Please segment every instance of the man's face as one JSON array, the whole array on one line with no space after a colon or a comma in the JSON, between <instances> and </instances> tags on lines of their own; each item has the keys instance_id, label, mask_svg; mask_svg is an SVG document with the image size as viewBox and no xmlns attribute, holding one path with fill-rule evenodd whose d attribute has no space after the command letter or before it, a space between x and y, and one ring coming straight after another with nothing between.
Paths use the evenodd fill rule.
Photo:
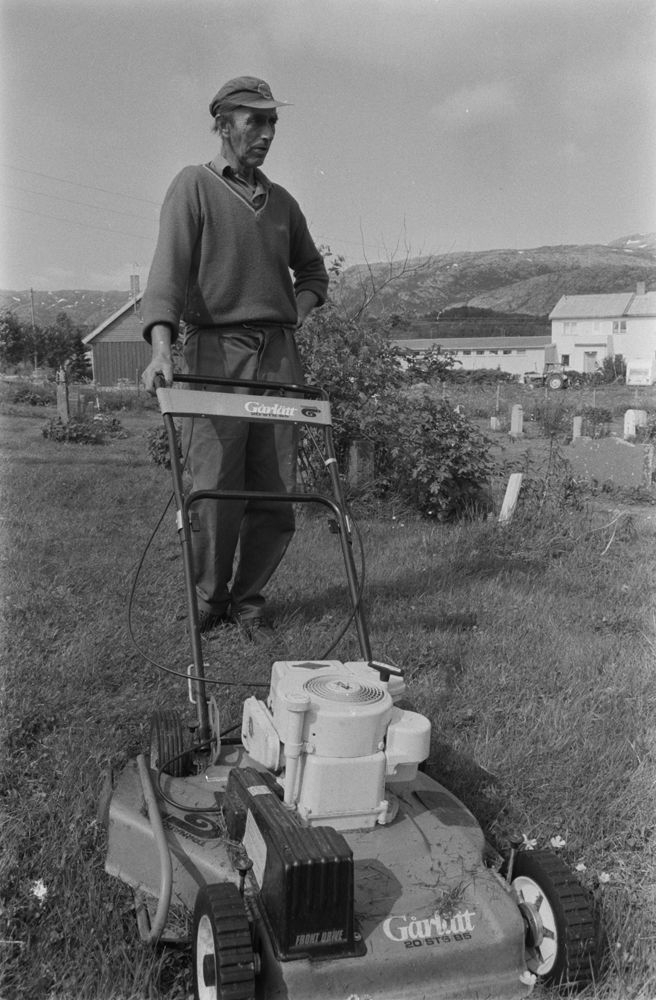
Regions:
<instances>
[{"instance_id":1,"label":"man's face","mask_svg":"<svg viewBox=\"0 0 656 1000\"><path fill-rule=\"evenodd\" d=\"M277 114L275 109L260 110L244 108L238 108L232 114L232 121L221 132L228 151L232 153L236 162L232 164L239 172L248 173L255 167L259 167L264 161L274 137L277 120Z\"/></svg>"}]
</instances>

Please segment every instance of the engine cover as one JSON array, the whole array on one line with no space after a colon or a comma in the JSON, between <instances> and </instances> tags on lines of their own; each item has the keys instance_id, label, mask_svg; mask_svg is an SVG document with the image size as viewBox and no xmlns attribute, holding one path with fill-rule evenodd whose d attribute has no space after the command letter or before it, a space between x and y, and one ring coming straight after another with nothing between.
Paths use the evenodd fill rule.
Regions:
<instances>
[{"instance_id":1,"label":"engine cover","mask_svg":"<svg viewBox=\"0 0 656 1000\"><path fill-rule=\"evenodd\" d=\"M366 829L393 820L397 803L394 795L386 790L386 784L413 780L419 763L429 755L430 723L421 715L396 708L388 683L381 681L379 673L365 662L313 661L279 661L273 664L270 692L266 706L251 697L244 706L242 742L251 757L280 774L285 805L296 809L299 818L307 827L328 824L338 830ZM276 735L281 751L276 750Z\"/></svg>"},{"instance_id":2,"label":"engine cover","mask_svg":"<svg viewBox=\"0 0 656 1000\"><path fill-rule=\"evenodd\" d=\"M290 708L291 695L304 694L310 701L305 712L302 736L306 752L321 756L351 758L371 755L383 749L386 730L391 717L393 705L392 697L379 681L374 680L375 671L371 671L371 678L364 677L347 665L335 661L301 662L278 661L273 667L269 705L274 725L283 744L288 743L294 725Z\"/></svg>"}]
</instances>

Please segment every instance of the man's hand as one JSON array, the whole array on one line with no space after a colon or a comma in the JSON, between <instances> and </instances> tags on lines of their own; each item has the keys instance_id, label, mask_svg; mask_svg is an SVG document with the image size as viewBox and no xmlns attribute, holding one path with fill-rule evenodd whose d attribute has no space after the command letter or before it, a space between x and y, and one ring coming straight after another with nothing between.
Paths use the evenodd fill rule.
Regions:
<instances>
[{"instance_id":1,"label":"man's hand","mask_svg":"<svg viewBox=\"0 0 656 1000\"><path fill-rule=\"evenodd\" d=\"M314 293L307 290L301 290L297 296L297 308L298 316L296 328L300 329L310 312L318 305L319 299Z\"/></svg>"},{"instance_id":2,"label":"man's hand","mask_svg":"<svg viewBox=\"0 0 656 1000\"><path fill-rule=\"evenodd\" d=\"M142 374L141 378L145 389L154 396L157 386L159 375L167 387L173 383L173 363L171 349L171 332L168 326L158 325L151 329L152 360Z\"/></svg>"}]
</instances>

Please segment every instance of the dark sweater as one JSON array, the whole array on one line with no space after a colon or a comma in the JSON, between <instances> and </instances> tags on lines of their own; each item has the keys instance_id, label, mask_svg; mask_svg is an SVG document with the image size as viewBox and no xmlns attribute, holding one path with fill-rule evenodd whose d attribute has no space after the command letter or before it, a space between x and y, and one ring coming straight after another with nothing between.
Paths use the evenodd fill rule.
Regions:
<instances>
[{"instance_id":1,"label":"dark sweater","mask_svg":"<svg viewBox=\"0 0 656 1000\"><path fill-rule=\"evenodd\" d=\"M323 261L313 242L299 205L286 190L258 173L268 192L263 207L255 209L208 165L185 167L171 183L161 210L159 237L142 303L143 335L148 341L153 324L168 324L175 340L180 321L197 326L214 326L261 322L295 326L297 319L296 294L302 290L312 291L323 304L327 295L328 278Z\"/></svg>"}]
</instances>

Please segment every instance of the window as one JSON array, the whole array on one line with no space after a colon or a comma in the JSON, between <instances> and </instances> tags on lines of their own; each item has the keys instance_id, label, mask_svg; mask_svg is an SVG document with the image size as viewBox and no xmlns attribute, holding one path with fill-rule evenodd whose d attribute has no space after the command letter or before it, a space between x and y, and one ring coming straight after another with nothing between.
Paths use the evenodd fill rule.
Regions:
<instances>
[{"instance_id":1,"label":"window","mask_svg":"<svg viewBox=\"0 0 656 1000\"><path fill-rule=\"evenodd\" d=\"M472 354L471 350L467 349L463 349L461 353L466 356L468 356Z\"/></svg>"},{"instance_id":2,"label":"window","mask_svg":"<svg viewBox=\"0 0 656 1000\"><path fill-rule=\"evenodd\" d=\"M613 320L613 335L625 334L627 329L627 324L626 320Z\"/></svg>"},{"instance_id":3,"label":"window","mask_svg":"<svg viewBox=\"0 0 656 1000\"><path fill-rule=\"evenodd\" d=\"M511 349L503 349L503 355L511 355L512 352Z\"/></svg>"},{"instance_id":4,"label":"window","mask_svg":"<svg viewBox=\"0 0 656 1000\"><path fill-rule=\"evenodd\" d=\"M565 335L571 335L575 334L577 325L576 321L564 321L564 327L563 331Z\"/></svg>"},{"instance_id":5,"label":"window","mask_svg":"<svg viewBox=\"0 0 656 1000\"><path fill-rule=\"evenodd\" d=\"M564 366L568 366L570 363L570 358L569 354L563 354L561 357L561 362Z\"/></svg>"}]
</instances>

